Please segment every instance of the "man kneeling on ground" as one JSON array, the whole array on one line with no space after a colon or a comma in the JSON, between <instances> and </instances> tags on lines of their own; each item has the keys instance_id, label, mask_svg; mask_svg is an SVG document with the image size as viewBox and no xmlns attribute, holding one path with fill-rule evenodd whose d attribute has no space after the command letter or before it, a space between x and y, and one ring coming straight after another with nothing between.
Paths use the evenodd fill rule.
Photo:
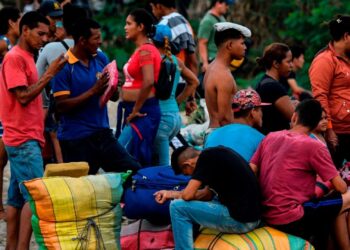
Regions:
<instances>
[{"instance_id":1,"label":"man kneeling on ground","mask_svg":"<svg viewBox=\"0 0 350 250\"><path fill-rule=\"evenodd\" d=\"M163 190L155 193L155 198L157 202L162 203L170 199L176 199L170 203L170 212L176 250L184 250L193 249L193 224L198 224L205 227L216 229L222 232L229 233L246 233L256 228L260 222L260 204L258 183L256 178L246 162L239 154L232 150L223 146L208 148L201 152L191 147L184 146L175 150L172 155L171 164L173 169L176 174L180 174L191 175L192 177L187 186L183 191L169 191Z\"/></svg>"},{"instance_id":2,"label":"man kneeling on ground","mask_svg":"<svg viewBox=\"0 0 350 250\"><path fill-rule=\"evenodd\" d=\"M287 233L293 234L306 239L311 239L316 249L326 249L328 236L333 222L335 221L335 235L338 245L337 249L350 249L346 210L350 209L350 193L345 182L340 177L333 163L326 146L311 138L309 134L318 124L321 118L322 110L320 103L315 100L308 100L300 103L297 107L292 117L291 129L270 133L261 143L251 160L251 168L257 173L262 195L263 217L268 224ZM314 193L316 182L316 175L320 176L323 181L331 181L336 191L320 199L316 199Z\"/></svg>"}]
</instances>

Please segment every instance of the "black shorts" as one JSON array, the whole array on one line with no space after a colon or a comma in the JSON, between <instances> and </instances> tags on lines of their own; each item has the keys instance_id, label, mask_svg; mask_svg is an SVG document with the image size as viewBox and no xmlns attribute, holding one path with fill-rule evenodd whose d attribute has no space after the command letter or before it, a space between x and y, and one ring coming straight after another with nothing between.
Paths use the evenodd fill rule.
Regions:
<instances>
[{"instance_id":1,"label":"black shorts","mask_svg":"<svg viewBox=\"0 0 350 250\"><path fill-rule=\"evenodd\" d=\"M315 246L322 246L328 240L328 236L330 232L331 226L334 220L340 212L343 204L342 195L338 192L333 192L328 195L317 199L317 198L311 200L303 204L304 210L304 214L302 218L289 224L272 226L284 232L298 236L307 240L313 239Z\"/></svg>"},{"instance_id":2,"label":"black shorts","mask_svg":"<svg viewBox=\"0 0 350 250\"><path fill-rule=\"evenodd\" d=\"M304 210L304 215L302 218L302 220L312 221L317 224L321 224L323 220L334 220L337 216L339 213L341 209L343 204L342 195L338 192L335 191L326 196L316 199L314 199L310 201L303 204Z\"/></svg>"}]
</instances>

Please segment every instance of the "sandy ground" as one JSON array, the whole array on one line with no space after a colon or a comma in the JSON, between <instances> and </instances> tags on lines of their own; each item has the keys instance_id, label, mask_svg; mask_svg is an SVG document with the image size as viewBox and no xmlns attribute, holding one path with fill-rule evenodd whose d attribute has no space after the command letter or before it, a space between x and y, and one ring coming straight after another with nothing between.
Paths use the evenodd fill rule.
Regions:
<instances>
[{"instance_id":1,"label":"sandy ground","mask_svg":"<svg viewBox=\"0 0 350 250\"><path fill-rule=\"evenodd\" d=\"M108 107L110 123L111 128L115 128L116 124L116 109L117 105L116 103L108 102ZM5 205L7 198L7 191L9 183L10 175L10 169L9 164L5 167L4 174L4 178L3 199ZM0 220L0 250L4 250L5 249L6 241L6 223L4 220ZM30 250L37 250L38 248L36 243L35 242L34 236L33 235L31 242Z\"/></svg>"}]
</instances>

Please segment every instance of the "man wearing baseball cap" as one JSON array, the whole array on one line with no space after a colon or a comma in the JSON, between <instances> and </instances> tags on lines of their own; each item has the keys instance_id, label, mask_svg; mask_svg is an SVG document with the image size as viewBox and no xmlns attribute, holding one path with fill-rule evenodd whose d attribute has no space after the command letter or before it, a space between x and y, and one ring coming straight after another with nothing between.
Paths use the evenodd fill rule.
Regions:
<instances>
[{"instance_id":1,"label":"man wearing baseball cap","mask_svg":"<svg viewBox=\"0 0 350 250\"><path fill-rule=\"evenodd\" d=\"M242 59L245 55L246 47L244 39L251 36L251 31L247 28L238 24L227 22L221 22L214 25L215 31L215 35L214 40L218 50L215 60L207 68L204 78L205 98L209 114L210 121L208 135L212 129L220 127L233 122L233 117L231 107L231 103L232 97L237 91L236 83L230 71L230 64L233 59Z\"/></svg>"},{"instance_id":2,"label":"man wearing baseball cap","mask_svg":"<svg viewBox=\"0 0 350 250\"><path fill-rule=\"evenodd\" d=\"M65 34L64 33L63 25L62 21L63 17L63 11L58 1L52 0L44 0L41 4L39 9L38 12L45 16L50 22L49 31L49 39L48 37L49 42L63 39Z\"/></svg>"},{"instance_id":3,"label":"man wearing baseball cap","mask_svg":"<svg viewBox=\"0 0 350 250\"><path fill-rule=\"evenodd\" d=\"M264 135L254 128L260 128L262 125L262 113L261 106L272 105L269 103L262 103L259 94L253 89L249 88L238 91L233 98L232 103L232 110L234 113L234 123L226 125L215 130L207 137L204 147L206 148L218 146L220 145L228 147L234 150L239 154L248 162L256 150L261 141L264 137Z\"/></svg>"}]
</instances>

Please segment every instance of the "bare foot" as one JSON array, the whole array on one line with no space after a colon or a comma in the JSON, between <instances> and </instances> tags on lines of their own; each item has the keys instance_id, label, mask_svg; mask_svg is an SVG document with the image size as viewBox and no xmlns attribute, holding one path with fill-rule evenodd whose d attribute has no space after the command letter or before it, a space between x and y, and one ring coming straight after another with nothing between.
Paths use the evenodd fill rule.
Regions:
<instances>
[{"instance_id":1,"label":"bare foot","mask_svg":"<svg viewBox=\"0 0 350 250\"><path fill-rule=\"evenodd\" d=\"M2 220L6 221L6 211L7 210L3 209L1 210L0 211L0 222Z\"/></svg>"}]
</instances>

